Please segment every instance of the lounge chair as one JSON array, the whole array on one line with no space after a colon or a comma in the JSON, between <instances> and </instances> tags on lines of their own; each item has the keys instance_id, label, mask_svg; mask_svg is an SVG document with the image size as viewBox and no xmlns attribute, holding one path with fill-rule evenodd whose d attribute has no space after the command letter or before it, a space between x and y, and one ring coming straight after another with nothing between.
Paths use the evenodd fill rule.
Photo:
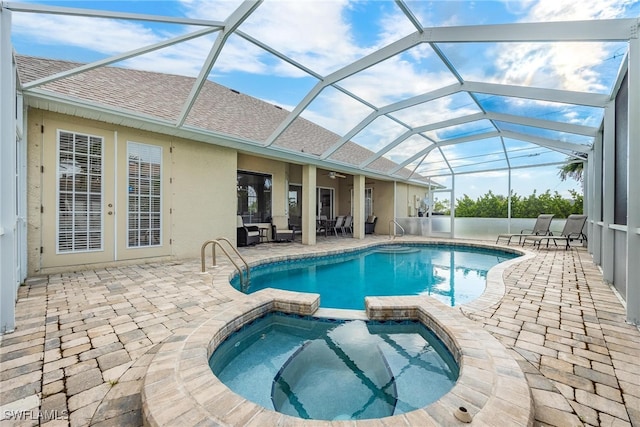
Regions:
<instances>
[{"instance_id":1,"label":"lounge chair","mask_svg":"<svg viewBox=\"0 0 640 427\"><path fill-rule=\"evenodd\" d=\"M583 232L584 225L588 216L584 215L571 214L567 219L561 234L557 236L552 235L546 236L528 236L524 238L523 245L528 241L532 242L535 248L536 243L539 249L542 242L546 242L547 248L551 239L554 243L557 247L558 241L565 242L565 249L570 249L570 242L574 240L587 240L586 236Z\"/></svg>"},{"instance_id":2,"label":"lounge chair","mask_svg":"<svg viewBox=\"0 0 640 427\"><path fill-rule=\"evenodd\" d=\"M540 214L537 218L532 230L523 229L520 233L508 234L501 234L497 236L496 245L500 239L507 239L507 246L511 241L513 237L518 237L518 244L522 244L522 239L528 236L544 236L552 234L549 229L554 214Z\"/></svg>"},{"instance_id":3,"label":"lounge chair","mask_svg":"<svg viewBox=\"0 0 640 427\"><path fill-rule=\"evenodd\" d=\"M243 220L242 216L238 215L237 218L237 246L246 246L256 244L260 242L260 230L258 226L245 226Z\"/></svg>"},{"instance_id":4,"label":"lounge chair","mask_svg":"<svg viewBox=\"0 0 640 427\"><path fill-rule=\"evenodd\" d=\"M373 215L370 215L365 222L365 234L373 234L374 232L377 220L377 217Z\"/></svg>"},{"instance_id":5,"label":"lounge chair","mask_svg":"<svg viewBox=\"0 0 640 427\"><path fill-rule=\"evenodd\" d=\"M290 227L286 216L274 216L272 219L272 237L274 242L293 242L295 239L295 227L293 226Z\"/></svg>"}]
</instances>

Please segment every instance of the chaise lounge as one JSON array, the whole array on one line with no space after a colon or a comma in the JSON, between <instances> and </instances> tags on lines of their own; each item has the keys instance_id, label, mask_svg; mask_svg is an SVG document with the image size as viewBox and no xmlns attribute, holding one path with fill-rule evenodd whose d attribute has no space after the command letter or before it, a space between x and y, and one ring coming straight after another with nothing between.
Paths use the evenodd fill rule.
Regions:
<instances>
[{"instance_id":1,"label":"chaise lounge","mask_svg":"<svg viewBox=\"0 0 640 427\"><path fill-rule=\"evenodd\" d=\"M509 245L513 237L518 237L518 244L523 244L522 239L528 236L546 236L551 234L549 228L554 214L540 214L537 218L532 230L523 229L520 233L514 234L501 234L497 236L496 245L500 239L507 239L507 245Z\"/></svg>"},{"instance_id":2,"label":"chaise lounge","mask_svg":"<svg viewBox=\"0 0 640 427\"><path fill-rule=\"evenodd\" d=\"M564 242L566 251L570 248L570 242L574 240L587 240L587 236L583 233L583 229L587 216L583 215L571 214L567 219L561 234L557 236L550 235L546 236L526 236L523 242L523 246L527 241L531 241L535 247L536 243L539 249L542 242L546 241L547 248L551 239L557 247L558 242Z\"/></svg>"}]
</instances>

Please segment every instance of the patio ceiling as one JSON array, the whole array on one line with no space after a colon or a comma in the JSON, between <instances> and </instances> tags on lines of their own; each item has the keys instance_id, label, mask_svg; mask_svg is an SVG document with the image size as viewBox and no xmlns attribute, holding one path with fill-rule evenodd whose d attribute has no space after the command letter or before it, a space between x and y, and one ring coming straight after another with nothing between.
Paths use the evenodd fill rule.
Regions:
<instances>
[{"instance_id":1,"label":"patio ceiling","mask_svg":"<svg viewBox=\"0 0 640 427\"><path fill-rule=\"evenodd\" d=\"M171 37L151 43L140 42L134 49L109 55L83 66L29 82L21 87L27 95L47 83L118 62L127 67L149 67L158 52L199 47L199 68L193 71L195 82L173 125L182 129L207 79L229 86L233 81L243 93L284 106L290 111L266 139L252 142L248 149L275 150L279 140L299 116L321 125L335 134L335 141L317 157L339 171L350 140L372 151L370 157L357 166L365 172L382 157L398 164L386 170L386 177L398 179L400 170L407 167L418 178L564 163L570 157L580 161L589 150L600 128L605 108L612 100L625 72L628 39L637 37L638 19L632 18L552 22L504 22L481 25L425 25L424 2L388 2L356 3L351 14L365 16L375 9L391 8L388 13L399 19L398 30L381 42L381 29L363 28L367 19L350 22L359 32L361 50L346 52L312 45L319 42L301 29L295 44L274 35L270 17L291 15L302 3L246 1L211 19L141 14L122 11L77 9L37 4L3 3L3 7L19 15L63 16L155 25ZM253 57L255 68L234 69L230 64L241 55ZM577 61L562 63L562 58L580 51L582 66ZM405 66L411 68L414 79L403 79ZM295 23L283 18L277 25L282 29ZM247 80L233 80L232 73L245 73ZM538 61L537 69L529 65Z\"/></svg>"}]
</instances>

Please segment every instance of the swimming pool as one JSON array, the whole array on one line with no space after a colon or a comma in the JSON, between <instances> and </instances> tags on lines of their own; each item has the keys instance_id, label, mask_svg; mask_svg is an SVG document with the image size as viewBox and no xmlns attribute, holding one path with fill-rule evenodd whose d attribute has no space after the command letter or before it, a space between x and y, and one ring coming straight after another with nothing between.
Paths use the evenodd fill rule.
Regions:
<instances>
[{"instance_id":1,"label":"swimming pool","mask_svg":"<svg viewBox=\"0 0 640 427\"><path fill-rule=\"evenodd\" d=\"M384 423L390 425L451 425L457 423L462 409L480 424L491 425L497 419L507 419L515 425L532 425L534 421L534 409L527 380L518 363L504 346L478 324L465 316L461 310L447 306L433 298L409 297L405 298L383 297L369 297L366 313L350 311L319 311L319 295L315 294L268 289L246 296L230 288L229 279L233 273L231 266L225 266L224 274L215 274L212 279L214 289L230 297L229 307L217 314L203 317L183 327L180 334L175 334L161 345L147 369L142 390L143 416L146 424L154 426L167 425L276 425L325 426L334 425L331 421L306 420L270 410L239 395L227 387L213 372L209 364L210 356L228 337L269 313L282 312L296 316L354 318L385 322L416 321L430 330L446 345L460 368L458 379L451 390L433 403L419 409L385 418ZM465 312L477 310L496 303L504 294L503 272L509 266L530 258L533 254L512 250L523 257L502 263L488 271L486 289L481 298L465 306ZM349 425L371 425L371 421L352 420ZM283 260L301 256L297 253L277 258ZM368 247L372 247L372 243L361 242Z\"/></svg>"},{"instance_id":2,"label":"swimming pool","mask_svg":"<svg viewBox=\"0 0 640 427\"><path fill-rule=\"evenodd\" d=\"M440 340L421 323L414 321L390 322L337 321L272 313L257 320L231 336L218 347L208 362L214 374L232 390L245 398L266 408L299 418L321 420L350 420L378 418L401 414L426 406L438 399L452 388L459 376L459 369L451 354Z\"/></svg>"},{"instance_id":3,"label":"swimming pool","mask_svg":"<svg viewBox=\"0 0 640 427\"><path fill-rule=\"evenodd\" d=\"M234 287L248 294L266 288L272 288L320 294L320 306L326 308L364 310L364 298L368 296L429 295L451 306L467 303L479 297L485 289L487 271L494 266L519 255L510 252L494 249L456 245L426 244L395 244L381 246L335 255L298 259L261 265L251 268L251 280L248 286L242 287L238 276L231 281Z\"/></svg>"}]
</instances>

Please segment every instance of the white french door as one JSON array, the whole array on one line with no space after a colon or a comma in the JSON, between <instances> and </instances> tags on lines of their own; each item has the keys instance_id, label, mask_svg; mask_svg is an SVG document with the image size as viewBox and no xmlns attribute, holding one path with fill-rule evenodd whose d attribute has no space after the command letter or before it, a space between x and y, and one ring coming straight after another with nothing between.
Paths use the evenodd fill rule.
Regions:
<instances>
[{"instance_id":1,"label":"white french door","mask_svg":"<svg viewBox=\"0 0 640 427\"><path fill-rule=\"evenodd\" d=\"M150 135L130 134L91 126L89 122L70 123L65 121L58 121L44 128L42 155L42 190L40 262L42 268L61 267L164 256L171 255L170 220L170 203L166 202L167 198L169 175L164 172L163 165L170 163L168 156L170 143Z\"/></svg>"},{"instance_id":2,"label":"white french door","mask_svg":"<svg viewBox=\"0 0 640 427\"><path fill-rule=\"evenodd\" d=\"M41 267L51 267L102 262L114 260L114 218L115 206L113 186L105 184L114 182L113 167L106 169L105 164L114 165L113 135L75 127L73 131L51 127L45 130L43 157L42 230Z\"/></svg>"}]
</instances>

